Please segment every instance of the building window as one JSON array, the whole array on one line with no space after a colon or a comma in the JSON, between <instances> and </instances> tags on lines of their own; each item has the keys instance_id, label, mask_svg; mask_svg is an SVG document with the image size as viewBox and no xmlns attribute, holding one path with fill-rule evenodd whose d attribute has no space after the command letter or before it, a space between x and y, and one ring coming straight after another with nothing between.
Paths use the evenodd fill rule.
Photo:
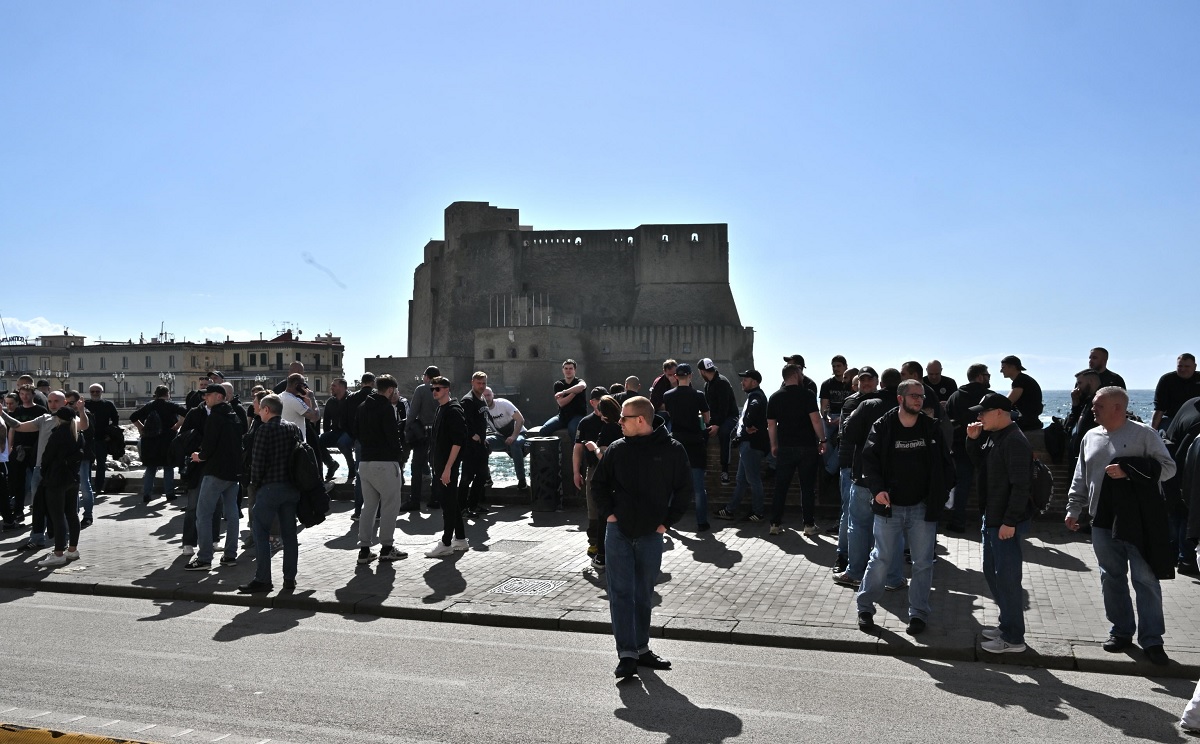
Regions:
<instances>
[{"instance_id":1,"label":"building window","mask_svg":"<svg viewBox=\"0 0 1200 744\"><path fill-rule=\"evenodd\" d=\"M333 367L337 367L339 364L339 356L335 353L333 356L332 363Z\"/></svg>"},{"instance_id":2,"label":"building window","mask_svg":"<svg viewBox=\"0 0 1200 744\"><path fill-rule=\"evenodd\" d=\"M517 351L515 347L509 347L507 351L508 358L513 359L517 359Z\"/></svg>"},{"instance_id":3,"label":"building window","mask_svg":"<svg viewBox=\"0 0 1200 744\"><path fill-rule=\"evenodd\" d=\"M175 367L175 359L174 355L169 355L169 368L173 370Z\"/></svg>"},{"instance_id":4,"label":"building window","mask_svg":"<svg viewBox=\"0 0 1200 744\"><path fill-rule=\"evenodd\" d=\"M99 368L104 371L107 367L106 361L107 361L105 357L100 357L99 362Z\"/></svg>"},{"instance_id":5,"label":"building window","mask_svg":"<svg viewBox=\"0 0 1200 744\"><path fill-rule=\"evenodd\" d=\"M687 354L691 354L692 347L691 343L683 343L682 348L683 353Z\"/></svg>"},{"instance_id":6,"label":"building window","mask_svg":"<svg viewBox=\"0 0 1200 744\"><path fill-rule=\"evenodd\" d=\"M240 353L233 353L233 365L234 371L241 371L241 366Z\"/></svg>"},{"instance_id":7,"label":"building window","mask_svg":"<svg viewBox=\"0 0 1200 744\"><path fill-rule=\"evenodd\" d=\"M148 395L153 393L151 381L147 380L145 384L145 391Z\"/></svg>"},{"instance_id":8,"label":"building window","mask_svg":"<svg viewBox=\"0 0 1200 744\"><path fill-rule=\"evenodd\" d=\"M191 367L195 368L197 365L197 358L194 354L191 357Z\"/></svg>"},{"instance_id":9,"label":"building window","mask_svg":"<svg viewBox=\"0 0 1200 744\"><path fill-rule=\"evenodd\" d=\"M295 361L300 362L301 360L301 353L296 351L295 356Z\"/></svg>"},{"instance_id":10,"label":"building window","mask_svg":"<svg viewBox=\"0 0 1200 744\"><path fill-rule=\"evenodd\" d=\"M602 353L605 354L609 354L611 353L611 349L609 345L605 344L602 348Z\"/></svg>"},{"instance_id":11,"label":"building window","mask_svg":"<svg viewBox=\"0 0 1200 744\"><path fill-rule=\"evenodd\" d=\"M128 357L126 356L122 356L122 369L128 369Z\"/></svg>"},{"instance_id":12,"label":"building window","mask_svg":"<svg viewBox=\"0 0 1200 744\"><path fill-rule=\"evenodd\" d=\"M539 348L535 345L531 345L529 348L529 354L530 358L535 358L535 359L539 357Z\"/></svg>"},{"instance_id":13,"label":"building window","mask_svg":"<svg viewBox=\"0 0 1200 744\"><path fill-rule=\"evenodd\" d=\"M152 358L149 354L145 358L145 366L148 370L153 368Z\"/></svg>"},{"instance_id":14,"label":"building window","mask_svg":"<svg viewBox=\"0 0 1200 744\"><path fill-rule=\"evenodd\" d=\"M320 364L320 354L314 354L314 366L318 368L319 368Z\"/></svg>"},{"instance_id":15,"label":"building window","mask_svg":"<svg viewBox=\"0 0 1200 744\"><path fill-rule=\"evenodd\" d=\"M315 378L315 392L322 392L322 382L321 378Z\"/></svg>"},{"instance_id":16,"label":"building window","mask_svg":"<svg viewBox=\"0 0 1200 744\"><path fill-rule=\"evenodd\" d=\"M276 363L277 369L281 370L284 369L282 359L283 361L283 354L280 352L276 352Z\"/></svg>"},{"instance_id":17,"label":"building window","mask_svg":"<svg viewBox=\"0 0 1200 744\"><path fill-rule=\"evenodd\" d=\"M77 370L83 370L84 368L84 361L82 357L80 357L77 361Z\"/></svg>"},{"instance_id":18,"label":"building window","mask_svg":"<svg viewBox=\"0 0 1200 744\"><path fill-rule=\"evenodd\" d=\"M495 358L495 352L494 348L486 348L484 354L484 358L490 360Z\"/></svg>"}]
</instances>

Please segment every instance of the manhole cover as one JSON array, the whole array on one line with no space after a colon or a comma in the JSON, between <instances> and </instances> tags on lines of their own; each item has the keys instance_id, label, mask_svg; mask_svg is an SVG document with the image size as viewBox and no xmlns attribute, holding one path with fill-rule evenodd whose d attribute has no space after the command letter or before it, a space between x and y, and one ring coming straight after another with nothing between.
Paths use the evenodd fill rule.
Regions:
<instances>
[{"instance_id":1,"label":"manhole cover","mask_svg":"<svg viewBox=\"0 0 1200 744\"><path fill-rule=\"evenodd\" d=\"M528 596L543 596L564 585L564 581L543 580L522 578L511 578L488 591L492 593Z\"/></svg>"},{"instance_id":2,"label":"manhole cover","mask_svg":"<svg viewBox=\"0 0 1200 744\"><path fill-rule=\"evenodd\" d=\"M514 540L500 540L487 544L487 550L501 553L516 554L522 553L530 549L539 544L538 541Z\"/></svg>"}]
</instances>

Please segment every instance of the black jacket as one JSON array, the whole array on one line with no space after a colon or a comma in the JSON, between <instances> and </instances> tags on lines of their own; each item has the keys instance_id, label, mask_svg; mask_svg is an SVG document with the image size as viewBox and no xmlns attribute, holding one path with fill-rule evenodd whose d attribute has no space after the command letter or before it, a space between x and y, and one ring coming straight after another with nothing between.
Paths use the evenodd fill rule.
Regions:
<instances>
[{"instance_id":1,"label":"black jacket","mask_svg":"<svg viewBox=\"0 0 1200 744\"><path fill-rule=\"evenodd\" d=\"M466 422L462 407L457 401L451 400L447 404L438 406L431 431L430 454L434 480L439 478L448 460L453 446L465 447L468 437ZM461 455L455 462L456 467L462 460Z\"/></svg>"},{"instance_id":2,"label":"black jacket","mask_svg":"<svg viewBox=\"0 0 1200 744\"><path fill-rule=\"evenodd\" d=\"M487 434L489 418L486 403L483 399L474 397L473 393L468 393L459 400L465 417L469 439L472 445L482 447ZM475 442L470 438L475 435L479 435L479 441Z\"/></svg>"},{"instance_id":3,"label":"black jacket","mask_svg":"<svg viewBox=\"0 0 1200 744\"><path fill-rule=\"evenodd\" d=\"M1015 423L1000 431L987 433L974 440L966 439L966 451L977 470L979 491L987 527L1014 526L1032 517L1030 494L1033 455L1030 443Z\"/></svg>"},{"instance_id":4,"label":"black jacket","mask_svg":"<svg viewBox=\"0 0 1200 744\"><path fill-rule=\"evenodd\" d=\"M955 475L948 445L943 436L940 423L921 413L917 418L916 426L925 442L929 463L930 482L929 491L924 500L926 522L938 522ZM899 429L903 426L900 421L898 409L892 409L874 422L862 454L863 484L874 495L887 490L887 476L891 471L892 444Z\"/></svg>"},{"instance_id":5,"label":"black jacket","mask_svg":"<svg viewBox=\"0 0 1200 744\"><path fill-rule=\"evenodd\" d=\"M205 424L199 456L204 465L202 474L233 482L238 482L241 469L242 451L242 430L239 420L230 404L223 402L212 408L208 414L208 420Z\"/></svg>"},{"instance_id":6,"label":"black jacket","mask_svg":"<svg viewBox=\"0 0 1200 744\"><path fill-rule=\"evenodd\" d=\"M839 452L839 467L851 467L853 481L859 485L866 485L862 478L862 451L871 432L872 424L890 410L898 408L897 398L894 390L878 390L860 403L848 417L843 412L843 426L841 436L841 448Z\"/></svg>"},{"instance_id":7,"label":"black jacket","mask_svg":"<svg viewBox=\"0 0 1200 744\"><path fill-rule=\"evenodd\" d=\"M669 528L681 518L694 497L690 463L684 447L672 438L660 421L656 420L653 431L649 435L618 439L609 446L594 475L591 488L600 520L605 521L609 515L616 515L618 527L626 537L636 538L653 534L660 524Z\"/></svg>"},{"instance_id":8,"label":"black jacket","mask_svg":"<svg viewBox=\"0 0 1200 744\"><path fill-rule=\"evenodd\" d=\"M41 466L42 476L48 486L68 486L79 481L80 464L83 460L84 440L81 432L73 442L70 434L71 427L65 424L60 424L51 431L42 455Z\"/></svg>"},{"instance_id":9,"label":"black jacket","mask_svg":"<svg viewBox=\"0 0 1200 744\"><path fill-rule=\"evenodd\" d=\"M756 387L747 392L747 399L743 414L743 418L740 422L740 441L748 442L752 448L764 453L770 453L770 443L766 412L767 406L767 398L765 393L760 387ZM752 427L757 430L753 433L748 433L744 430Z\"/></svg>"},{"instance_id":10,"label":"black jacket","mask_svg":"<svg viewBox=\"0 0 1200 744\"><path fill-rule=\"evenodd\" d=\"M374 393L374 387L369 388L361 388L353 393L348 395L345 400L345 412L343 419L346 431L350 433L353 438L357 439L357 416L358 410L361 405L370 394Z\"/></svg>"},{"instance_id":11,"label":"black jacket","mask_svg":"<svg viewBox=\"0 0 1200 744\"><path fill-rule=\"evenodd\" d=\"M736 398L730 381L723 375L715 373L713 379L705 383L704 392L710 411L710 420L712 424L720 425L729 418L738 416L738 408Z\"/></svg>"},{"instance_id":12,"label":"black jacket","mask_svg":"<svg viewBox=\"0 0 1200 744\"><path fill-rule=\"evenodd\" d=\"M357 412L358 439L363 450L359 461L375 461L400 462L402 458L402 447L401 430L403 419L397 420L396 410L387 397L376 391L367 396Z\"/></svg>"},{"instance_id":13,"label":"black jacket","mask_svg":"<svg viewBox=\"0 0 1200 744\"><path fill-rule=\"evenodd\" d=\"M108 427L120 425L120 417L116 407L111 401L103 399L99 400L86 399L85 408L93 417L92 425L96 431L94 436L99 441L104 442L108 441Z\"/></svg>"},{"instance_id":14,"label":"black jacket","mask_svg":"<svg viewBox=\"0 0 1200 744\"><path fill-rule=\"evenodd\" d=\"M954 428L952 447L955 454L960 455L966 454L966 426L978 420L976 414L969 412L969 408L978 405L984 396L991 391L987 384L979 382L968 382L953 392L948 399L946 413L953 424Z\"/></svg>"},{"instance_id":15,"label":"black jacket","mask_svg":"<svg viewBox=\"0 0 1200 744\"><path fill-rule=\"evenodd\" d=\"M1111 462L1120 466L1128 477L1120 479L1104 476L1101 499L1107 499L1113 510L1112 538L1122 540L1135 546L1159 579L1173 579L1175 575L1176 550L1171 544L1166 503L1159 489L1161 465L1151 457L1117 457Z\"/></svg>"}]
</instances>

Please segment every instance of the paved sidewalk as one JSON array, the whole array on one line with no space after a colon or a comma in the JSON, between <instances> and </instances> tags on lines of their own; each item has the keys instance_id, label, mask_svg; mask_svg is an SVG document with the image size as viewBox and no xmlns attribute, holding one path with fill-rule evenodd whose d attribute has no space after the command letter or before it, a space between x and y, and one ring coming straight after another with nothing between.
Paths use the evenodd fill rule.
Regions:
<instances>
[{"instance_id":1,"label":"paved sidewalk","mask_svg":"<svg viewBox=\"0 0 1200 744\"><path fill-rule=\"evenodd\" d=\"M858 631L852 590L836 586L830 579L837 538L827 533L809 539L794 531L768 538L766 524L712 520L713 532L697 533L691 513L668 535L652 632L671 638L896 655L1195 679L1200 672L1200 582L1185 576L1163 583L1170 667L1152 667L1138 650L1110 655L1098 647L1107 634L1094 555L1086 536L1071 534L1054 522L1036 524L1027 543L1024 586L1028 596L1028 652L995 657L979 650L979 630L996 624L996 610L982 576L979 536L940 536L929 629L916 639L905 635L906 592L888 592L876 614L877 632L871 635ZM302 532L297 593L242 596L235 589L254 575L254 554L243 552L235 566L217 568L210 573L184 571L180 546L182 498L143 505L139 494L117 494L95 504L95 524L81 533L81 560L53 571L35 566L45 551L20 551L28 531L0 532L0 587L159 599L163 615L174 616L199 607L185 600L481 624L610 633L604 576L594 573L586 556L585 511L577 508L557 513L531 512L527 506L503 506L467 524L472 550L449 558L427 559L422 556L441 532L441 512L401 515L395 543L410 556L393 564L356 565L357 525L350 520L351 503L336 500L327 522ZM281 555L274 556L273 577L281 586Z\"/></svg>"}]
</instances>

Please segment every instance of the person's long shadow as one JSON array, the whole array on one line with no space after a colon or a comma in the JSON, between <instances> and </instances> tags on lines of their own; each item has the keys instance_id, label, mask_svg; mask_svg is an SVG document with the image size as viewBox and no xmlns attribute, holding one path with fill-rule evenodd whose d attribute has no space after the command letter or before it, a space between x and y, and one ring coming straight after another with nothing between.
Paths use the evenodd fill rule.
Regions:
<instances>
[{"instance_id":1,"label":"person's long shadow","mask_svg":"<svg viewBox=\"0 0 1200 744\"><path fill-rule=\"evenodd\" d=\"M345 586L334 590L334 594L340 601L355 602L369 595L390 596L396 579L395 568L391 562L379 561L371 564L356 565L354 575ZM346 616L358 621L372 621L378 619L377 616L357 613L351 613Z\"/></svg>"},{"instance_id":2,"label":"person's long shadow","mask_svg":"<svg viewBox=\"0 0 1200 744\"><path fill-rule=\"evenodd\" d=\"M236 641L255 635L283 633L298 626L301 620L315 616L316 611L301 611L289 609L275 609L260 607L250 607L233 618L228 623L217 630L213 637L213 641L222 642ZM312 592L301 592L294 596L303 596Z\"/></svg>"},{"instance_id":3,"label":"person's long shadow","mask_svg":"<svg viewBox=\"0 0 1200 744\"><path fill-rule=\"evenodd\" d=\"M739 551L731 549L712 532L699 533L696 537L690 537L685 533L672 530L673 535L677 541L692 553L694 560L701 563L708 563L718 568L730 569L743 560L743 554Z\"/></svg>"},{"instance_id":4,"label":"person's long shadow","mask_svg":"<svg viewBox=\"0 0 1200 744\"><path fill-rule=\"evenodd\" d=\"M171 620L179 618L198 611L205 607L207 603L187 600L155 600L154 604L158 608L159 614L137 618L137 622Z\"/></svg>"},{"instance_id":5,"label":"person's long shadow","mask_svg":"<svg viewBox=\"0 0 1200 744\"><path fill-rule=\"evenodd\" d=\"M1078 688L1063 682L1046 669L1005 667L995 668L980 664L951 666L911 657L897 657L921 670L936 682L938 688L957 695L993 704L1001 708L1019 707L1036 716L1053 720L1067 720L1071 718L1069 708L1088 714L1112 728L1119 729L1123 736L1159 742L1185 741L1176 726L1178 714L1164 711L1147 702L1111 696L1097 691ZM1177 700L1186 700L1194 687L1189 680L1159 680L1163 687L1156 690ZM1026 676L1031 681L1017 681L1012 675Z\"/></svg>"},{"instance_id":6,"label":"person's long shadow","mask_svg":"<svg viewBox=\"0 0 1200 744\"><path fill-rule=\"evenodd\" d=\"M639 670L638 676L618 682L618 688L624 707L613 711L616 717L643 730L664 733L668 736L665 742L677 744L717 744L742 735L743 723L739 717L729 712L713 708L702 708L692 703L688 697L666 684L655 672Z\"/></svg>"},{"instance_id":7,"label":"person's long shadow","mask_svg":"<svg viewBox=\"0 0 1200 744\"><path fill-rule=\"evenodd\" d=\"M466 580L456 565L464 553L456 551L453 556L436 559L422 577L430 589L430 593L422 598L422 603L431 604L439 602L465 591L467 586Z\"/></svg>"}]
</instances>

